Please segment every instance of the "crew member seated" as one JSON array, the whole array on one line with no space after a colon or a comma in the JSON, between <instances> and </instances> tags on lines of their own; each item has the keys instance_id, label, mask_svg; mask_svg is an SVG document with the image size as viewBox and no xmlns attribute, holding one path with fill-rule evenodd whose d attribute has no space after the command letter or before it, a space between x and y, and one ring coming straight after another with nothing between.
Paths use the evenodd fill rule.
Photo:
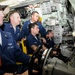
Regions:
<instances>
[{"instance_id":1,"label":"crew member seated","mask_svg":"<svg viewBox=\"0 0 75 75\"><path fill-rule=\"evenodd\" d=\"M22 30L20 34L22 35L19 36L21 40L23 38L26 36L27 38L29 34L29 24L32 23L37 22L39 29L40 32L43 37L46 37L46 30L45 29L39 21L38 23L39 17L39 13L37 11L33 11L31 15L31 19L25 22L22 28Z\"/></svg>"},{"instance_id":2,"label":"crew member seated","mask_svg":"<svg viewBox=\"0 0 75 75\"><path fill-rule=\"evenodd\" d=\"M52 55L52 57L56 57L64 61L65 63L69 61L70 60L66 57L62 55L60 47L60 43L59 46L55 44L54 39L53 41L54 34L52 30L48 30L47 33L46 37L46 41L47 41L45 45L48 49L51 48L53 48Z\"/></svg>"},{"instance_id":3,"label":"crew member seated","mask_svg":"<svg viewBox=\"0 0 75 75\"><path fill-rule=\"evenodd\" d=\"M26 40L27 52L29 54L33 54L33 53L37 48L39 45L43 45L42 46L45 51L46 48L43 44L42 42L37 35L38 33L39 35L39 27L37 23L33 23L29 24L29 31L30 33Z\"/></svg>"},{"instance_id":4,"label":"crew member seated","mask_svg":"<svg viewBox=\"0 0 75 75\"><path fill-rule=\"evenodd\" d=\"M52 30L48 30L46 35L46 39L47 43L46 44L48 49L52 47L53 48L55 44L54 39L53 41L54 34Z\"/></svg>"},{"instance_id":5,"label":"crew member seated","mask_svg":"<svg viewBox=\"0 0 75 75\"><path fill-rule=\"evenodd\" d=\"M2 31L1 28L1 27L3 23L3 16L4 18L3 10L3 6L0 6L0 75L16 75L17 72L17 74L28 75L28 74L27 70L29 69L27 69L30 57L22 52L22 51L18 46L10 33ZM16 62L21 62L24 64L20 65L17 65ZM21 73L26 72L23 74Z\"/></svg>"},{"instance_id":6,"label":"crew member seated","mask_svg":"<svg viewBox=\"0 0 75 75\"><path fill-rule=\"evenodd\" d=\"M13 36L17 43L18 40L19 42L20 29L20 21L21 21L19 12L15 11L11 11L13 12L10 12L9 17L9 22L8 23L4 23L4 31L9 32L10 32L12 36Z\"/></svg>"}]
</instances>

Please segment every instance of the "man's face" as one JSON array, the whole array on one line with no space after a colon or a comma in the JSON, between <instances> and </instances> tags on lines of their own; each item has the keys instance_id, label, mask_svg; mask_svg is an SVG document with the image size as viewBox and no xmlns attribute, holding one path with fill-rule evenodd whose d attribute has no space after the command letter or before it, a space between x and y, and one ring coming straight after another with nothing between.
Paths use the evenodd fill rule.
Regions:
<instances>
[{"instance_id":1,"label":"man's face","mask_svg":"<svg viewBox=\"0 0 75 75\"><path fill-rule=\"evenodd\" d=\"M39 34L39 28L36 24L35 27L32 28L32 32L36 35Z\"/></svg>"},{"instance_id":2,"label":"man's face","mask_svg":"<svg viewBox=\"0 0 75 75\"><path fill-rule=\"evenodd\" d=\"M11 22L16 25L19 25L21 20L20 17L21 16L17 13L15 13L11 15L10 18Z\"/></svg>"},{"instance_id":3,"label":"man's face","mask_svg":"<svg viewBox=\"0 0 75 75\"><path fill-rule=\"evenodd\" d=\"M54 35L53 31L49 33L49 37L51 38L55 36Z\"/></svg>"},{"instance_id":4,"label":"man's face","mask_svg":"<svg viewBox=\"0 0 75 75\"><path fill-rule=\"evenodd\" d=\"M0 10L0 27L3 23L3 19L4 15L2 10Z\"/></svg>"},{"instance_id":5,"label":"man's face","mask_svg":"<svg viewBox=\"0 0 75 75\"><path fill-rule=\"evenodd\" d=\"M38 13L34 13L31 18L33 22L34 20L34 22L38 21L39 17L39 14Z\"/></svg>"}]
</instances>

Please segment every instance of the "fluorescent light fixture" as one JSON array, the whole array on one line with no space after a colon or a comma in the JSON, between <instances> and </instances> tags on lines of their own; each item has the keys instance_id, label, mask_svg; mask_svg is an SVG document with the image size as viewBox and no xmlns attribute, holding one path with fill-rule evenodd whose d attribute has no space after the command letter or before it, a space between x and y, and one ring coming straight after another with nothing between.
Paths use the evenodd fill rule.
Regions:
<instances>
[{"instance_id":1,"label":"fluorescent light fixture","mask_svg":"<svg viewBox=\"0 0 75 75\"><path fill-rule=\"evenodd\" d=\"M22 2L27 0L16 0L21 3Z\"/></svg>"},{"instance_id":2,"label":"fluorescent light fixture","mask_svg":"<svg viewBox=\"0 0 75 75\"><path fill-rule=\"evenodd\" d=\"M0 2L0 5L8 5L9 7L17 5L20 3L18 0L5 0L7 1Z\"/></svg>"}]
</instances>

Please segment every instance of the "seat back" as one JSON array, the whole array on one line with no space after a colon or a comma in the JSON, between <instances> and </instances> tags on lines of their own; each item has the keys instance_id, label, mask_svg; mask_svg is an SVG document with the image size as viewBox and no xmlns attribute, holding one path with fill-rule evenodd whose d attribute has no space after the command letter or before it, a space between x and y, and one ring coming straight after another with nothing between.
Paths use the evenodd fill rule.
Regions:
<instances>
[{"instance_id":1,"label":"seat back","mask_svg":"<svg viewBox=\"0 0 75 75\"><path fill-rule=\"evenodd\" d=\"M21 41L22 47L23 52L27 54L26 42L26 40L23 40Z\"/></svg>"},{"instance_id":2,"label":"seat back","mask_svg":"<svg viewBox=\"0 0 75 75\"><path fill-rule=\"evenodd\" d=\"M27 54L27 50L26 45L26 40L22 40L21 42L22 46L22 49L25 54ZM30 56L32 56L32 54L28 54Z\"/></svg>"}]
</instances>

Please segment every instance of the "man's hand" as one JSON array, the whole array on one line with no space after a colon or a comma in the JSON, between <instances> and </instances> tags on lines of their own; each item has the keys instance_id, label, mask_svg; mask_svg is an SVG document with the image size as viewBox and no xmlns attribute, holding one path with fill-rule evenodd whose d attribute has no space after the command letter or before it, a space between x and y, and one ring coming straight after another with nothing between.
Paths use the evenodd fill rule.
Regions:
<instances>
[{"instance_id":1,"label":"man's hand","mask_svg":"<svg viewBox=\"0 0 75 75\"><path fill-rule=\"evenodd\" d=\"M40 38L44 44L45 42L46 44L46 39L44 38Z\"/></svg>"},{"instance_id":2,"label":"man's hand","mask_svg":"<svg viewBox=\"0 0 75 75\"><path fill-rule=\"evenodd\" d=\"M20 46L20 41L19 42L18 40L17 45Z\"/></svg>"},{"instance_id":3,"label":"man's hand","mask_svg":"<svg viewBox=\"0 0 75 75\"><path fill-rule=\"evenodd\" d=\"M22 41L26 40L26 38L22 38L21 41L24 40Z\"/></svg>"},{"instance_id":4,"label":"man's hand","mask_svg":"<svg viewBox=\"0 0 75 75\"><path fill-rule=\"evenodd\" d=\"M43 50L46 50L47 49L43 44L42 46Z\"/></svg>"},{"instance_id":5,"label":"man's hand","mask_svg":"<svg viewBox=\"0 0 75 75\"><path fill-rule=\"evenodd\" d=\"M53 54L56 55L57 53L57 51L53 51Z\"/></svg>"},{"instance_id":6,"label":"man's hand","mask_svg":"<svg viewBox=\"0 0 75 75\"><path fill-rule=\"evenodd\" d=\"M29 75L28 72L28 70L23 73L20 75Z\"/></svg>"},{"instance_id":7,"label":"man's hand","mask_svg":"<svg viewBox=\"0 0 75 75\"><path fill-rule=\"evenodd\" d=\"M32 70L33 73L38 73L38 71L36 70Z\"/></svg>"},{"instance_id":8,"label":"man's hand","mask_svg":"<svg viewBox=\"0 0 75 75\"><path fill-rule=\"evenodd\" d=\"M34 63L37 63L38 62L38 58L37 57L34 61Z\"/></svg>"}]
</instances>

